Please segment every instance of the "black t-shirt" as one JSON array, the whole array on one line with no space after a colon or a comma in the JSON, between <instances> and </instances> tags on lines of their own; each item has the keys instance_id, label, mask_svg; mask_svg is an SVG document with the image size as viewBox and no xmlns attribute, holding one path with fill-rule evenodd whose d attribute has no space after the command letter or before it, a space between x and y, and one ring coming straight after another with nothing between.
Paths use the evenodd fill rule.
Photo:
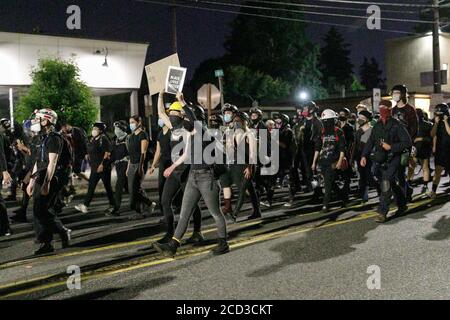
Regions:
<instances>
[{"instance_id":1,"label":"black t-shirt","mask_svg":"<svg viewBox=\"0 0 450 320\"><path fill-rule=\"evenodd\" d=\"M106 135L102 134L96 138L92 138L88 145L87 150L88 148L89 162L92 170L95 171L98 167L103 161L106 152L112 153L112 145L110 139Z\"/></svg>"},{"instance_id":2,"label":"black t-shirt","mask_svg":"<svg viewBox=\"0 0 450 320\"><path fill-rule=\"evenodd\" d=\"M87 147L88 141L86 133L83 128L73 127L72 130L71 134L73 147L73 153L75 158L78 159L83 159L87 153Z\"/></svg>"},{"instance_id":3,"label":"black t-shirt","mask_svg":"<svg viewBox=\"0 0 450 320\"><path fill-rule=\"evenodd\" d=\"M443 120L439 122L437 131L436 135L437 139L437 144L436 146L438 150L436 151L442 154L445 154L450 153L450 136L447 131L445 125L444 120Z\"/></svg>"},{"instance_id":4,"label":"black t-shirt","mask_svg":"<svg viewBox=\"0 0 450 320\"><path fill-rule=\"evenodd\" d=\"M148 141L148 136L146 132L142 131L138 134L131 134L128 139L128 150L131 164L139 164L140 162L142 152L141 151L141 143L144 139Z\"/></svg>"},{"instance_id":5,"label":"black t-shirt","mask_svg":"<svg viewBox=\"0 0 450 320\"><path fill-rule=\"evenodd\" d=\"M171 133L169 129L164 135L163 130L161 130L158 135L158 141L160 145L161 157L161 161L171 161Z\"/></svg>"},{"instance_id":6,"label":"black t-shirt","mask_svg":"<svg viewBox=\"0 0 450 320\"><path fill-rule=\"evenodd\" d=\"M37 148L37 156L36 165L38 171L46 171L49 164L49 154L54 153L60 155L63 147L63 139L60 134L54 133L49 133L51 134L39 135L40 142Z\"/></svg>"},{"instance_id":7,"label":"black t-shirt","mask_svg":"<svg viewBox=\"0 0 450 320\"><path fill-rule=\"evenodd\" d=\"M346 141L345 140L345 136L342 130L338 128L335 128L334 132L330 133L324 133L322 140L322 147L320 152L319 161L319 165L330 165L334 163L339 160L340 154L341 152L345 152Z\"/></svg>"},{"instance_id":8,"label":"black t-shirt","mask_svg":"<svg viewBox=\"0 0 450 320\"><path fill-rule=\"evenodd\" d=\"M113 162L117 161L122 160L128 156L128 152L126 143L126 139L119 141L117 138L113 145L113 149L111 155L111 161Z\"/></svg>"}]
</instances>

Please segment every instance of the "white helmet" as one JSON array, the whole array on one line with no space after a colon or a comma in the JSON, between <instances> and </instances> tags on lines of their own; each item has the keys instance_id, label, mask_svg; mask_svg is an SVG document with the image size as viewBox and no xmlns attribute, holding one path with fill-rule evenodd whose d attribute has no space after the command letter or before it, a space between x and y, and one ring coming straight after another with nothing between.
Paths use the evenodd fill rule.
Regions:
<instances>
[{"instance_id":1,"label":"white helmet","mask_svg":"<svg viewBox=\"0 0 450 320\"><path fill-rule=\"evenodd\" d=\"M322 112L321 117L322 120L330 119L334 119L338 118L338 116L335 111L334 111L330 109L327 109Z\"/></svg>"},{"instance_id":2,"label":"white helmet","mask_svg":"<svg viewBox=\"0 0 450 320\"><path fill-rule=\"evenodd\" d=\"M51 109L47 108L43 109L37 110L34 112L35 118L44 119L48 120L52 125L56 125L58 118L57 113Z\"/></svg>"}]
</instances>

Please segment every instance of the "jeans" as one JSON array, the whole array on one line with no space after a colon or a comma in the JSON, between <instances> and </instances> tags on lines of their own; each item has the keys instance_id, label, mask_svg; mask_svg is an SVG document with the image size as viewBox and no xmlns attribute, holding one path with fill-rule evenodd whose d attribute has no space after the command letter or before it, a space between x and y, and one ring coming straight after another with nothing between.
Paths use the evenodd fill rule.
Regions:
<instances>
[{"instance_id":1,"label":"jeans","mask_svg":"<svg viewBox=\"0 0 450 320\"><path fill-rule=\"evenodd\" d=\"M397 205L400 208L406 206L406 197L404 191L397 182L397 178L402 167L400 165L400 159L395 159L389 163L380 167L381 183L381 191L379 207L378 211L380 214L387 215L391 203L392 195L394 195Z\"/></svg>"},{"instance_id":2,"label":"jeans","mask_svg":"<svg viewBox=\"0 0 450 320\"><path fill-rule=\"evenodd\" d=\"M189 177L184 193L179 222L176 229L174 236L176 239L181 240L187 229L194 208L202 197L210 213L216 222L219 238L226 239L227 235L226 221L220 209L220 200L219 198L220 190L218 182L214 178L214 173L210 170L190 170Z\"/></svg>"},{"instance_id":3,"label":"jeans","mask_svg":"<svg viewBox=\"0 0 450 320\"><path fill-rule=\"evenodd\" d=\"M93 170L89 178L89 182L88 191L85 198L84 205L88 208L93 198L96 187L99 181L102 180L104 187L106 191L110 206L115 207L114 195L111 184L111 167L105 166L101 174Z\"/></svg>"},{"instance_id":4,"label":"jeans","mask_svg":"<svg viewBox=\"0 0 450 320\"><path fill-rule=\"evenodd\" d=\"M166 181L164 185L164 189L162 195L162 203L161 201L164 216L167 227L167 233L173 235L174 231L174 212L172 206L180 193L182 194L185 190L186 184L181 177L181 173L175 171ZM200 232L201 228L201 212L198 204L193 208L194 224L194 232Z\"/></svg>"},{"instance_id":5,"label":"jeans","mask_svg":"<svg viewBox=\"0 0 450 320\"><path fill-rule=\"evenodd\" d=\"M131 210L133 210L138 213L142 213L142 208L140 207L144 204L149 207L152 205L152 201L148 198L145 192L142 188L142 182L144 177L140 176L139 173L140 164L132 164L130 163L128 171L128 185L130 197L130 206ZM144 166L144 173L146 172L146 168Z\"/></svg>"}]
</instances>

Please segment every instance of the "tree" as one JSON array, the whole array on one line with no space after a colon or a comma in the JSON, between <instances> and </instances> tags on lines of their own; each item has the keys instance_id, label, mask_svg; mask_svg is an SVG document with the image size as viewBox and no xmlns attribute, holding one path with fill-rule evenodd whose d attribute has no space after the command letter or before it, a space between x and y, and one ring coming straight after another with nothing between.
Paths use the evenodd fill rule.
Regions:
<instances>
[{"instance_id":1,"label":"tree","mask_svg":"<svg viewBox=\"0 0 450 320\"><path fill-rule=\"evenodd\" d=\"M366 57L364 57L364 60L360 67L360 76L362 85L368 90L372 90L374 88L378 88L384 85L383 79L381 78L382 72L379 67L379 65L375 58L372 57L370 60Z\"/></svg>"},{"instance_id":2,"label":"tree","mask_svg":"<svg viewBox=\"0 0 450 320\"><path fill-rule=\"evenodd\" d=\"M79 78L79 69L73 61L65 61L59 58L45 58L39 60L37 66L32 69L31 75L33 82L26 94L20 97L15 113L17 119L21 121L29 118L33 111L40 108L50 108L56 111L61 122L67 122L75 126L81 127L87 130L97 118L98 108L94 99L91 90Z\"/></svg>"},{"instance_id":3,"label":"tree","mask_svg":"<svg viewBox=\"0 0 450 320\"><path fill-rule=\"evenodd\" d=\"M232 82L246 78L244 86L253 88L253 94L265 92L266 96L261 96L259 100L271 100L275 97L286 98L294 94L298 87L307 88L311 95L317 98L325 97L326 93L321 85L321 75L317 67L319 49L309 41L305 31L305 24L301 22L257 17L244 15L238 15L232 24L232 32L224 44L227 52L223 58L207 61L199 67L193 79L206 79L213 76L213 68L217 68L217 62L225 71L225 91L229 90L228 86L234 86L227 95L228 99L233 99L241 97L242 90L236 91L238 84ZM267 10L241 7L241 13L263 14L268 15ZM290 12L283 14L286 18L299 19L304 17L297 13ZM256 76L248 78L245 76L253 72ZM270 91L269 87L276 91L273 95ZM250 0L243 4L253 4ZM276 8L284 8L277 3ZM261 89L255 89L261 84ZM286 90L288 83L290 89ZM265 4L269 8L271 4ZM235 98L233 94L239 94ZM201 75L207 72L206 76ZM232 74L227 73L231 70Z\"/></svg>"},{"instance_id":4,"label":"tree","mask_svg":"<svg viewBox=\"0 0 450 320\"><path fill-rule=\"evenodd\" d=\"M320 70L323 76L323 83L329 94L330 93L339 92L342 86L349 88L353 82L352 70L353 66L350 59L350 44L345 43L343 37L335 27L331 27L323 39L324 45L320 51Z\"/></svg>"}]
</instances>

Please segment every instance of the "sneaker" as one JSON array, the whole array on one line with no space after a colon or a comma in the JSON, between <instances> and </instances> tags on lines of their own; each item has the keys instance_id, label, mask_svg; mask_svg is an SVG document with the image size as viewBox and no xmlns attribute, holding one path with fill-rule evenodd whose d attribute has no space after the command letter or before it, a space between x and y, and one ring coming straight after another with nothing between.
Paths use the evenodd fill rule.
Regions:
<instances>
[{"instance_id":1,"label":"sneaker","mask_svg":"<svg viewBox=\"0 0 450 320\"><path fill-rule=\"evenodd\" d=\"M112 207L108 208L105 212L105 216L110 217L118 217L120 216L119 209L116 209Z\"/></svg>"},{"instance_id":2,"label":"sneaker","mask_svg":"<svg viewBox=\"0 0 450 320\"><path fill-rule=\"evenodd\" d=\"M60 234L61 239L62 249L68 248L70 245L71 236L72 230L65 228L64 232Z\"/></svg>"},{"instance_id":3,"label":"sneaker","mask_svg":"<svg viewBox=\"0 0 450 320\"><path fill-rule=\"evenodd\" d=\"M34 255L41 255L50 253L54 252L54 249L51 243L42 243L39 249L34 252Z\"/></svg>"},{"instance_id":4,"label":"sneaker","mask_svg":"<svg viewBox=\"0 0 450 320\"><path fill-rule=\"evenodd\" d=\"M330 208L329 208L325 206L324 205L321 211L322 214L330 212Z\"/></svg>"},{"instance_id":5,"label":"sneaker","mask_svg":"<svg viewBox=\"0 0 450 320\"><path fill-rule=\"evenodd\" d=\"M437 196L436 192L432 191L429 193L429 197L433 200L434 200L438 197Z\"/></svg>"},{"instance_id":6,"label":"sneaker","mask_svg":"<svg viewBox=\"0 0 450 320\"><path fill-rule=\"evenodd\" d=\"M194 232L190 238L185 242L188 244L198 244L204 241L205 240L204 237L201 232Z\"/></svg>"},{"instance_id":7,"label":"sneaker","mask_svg":"<svg viewBox=\"0 0 450 320\"><path fill-rule=\"evenodd\" d=\"M221 255L229 252L230 250L229 246L226 239L219 239L217 247L215 247L212 251L214 255Z\"/></svg>"},{"instance_id":8,"label":"sneaker","mask_svg":"<svg viewBox=\"0 0 450 320\"><path fill-rule=\"evenodd\" d=\"M87 214L88 212L88 207L83 204L78 204L80 205L76 205L75 208L78 211L84 213L82 214Z\"/></svg>"},{"instance_id":9,"label":"sneaker","mask_svg":"<svg viewBox=\"0 0 450 320\"><path fill-rule=\"evenodd\" d=\"M407 205L399 207L396 213L396 216L401 216L405 215L408 209L408 206Z\"/></svg>"},{"instance_id":10,"label":"sneaker","mask_svg":"<svg viewBox=\"0 0 450 320\"><path fill-rule=\"evenodd\" d=\"M428 194L429 192L429 190L427 186L423 186L421 190L421 194Z\"/></svg>"},{"instance_id":11,"label":"sneaker","mask_svg":"<svg viewBox=\"0 0 450 320\"><path fill-rule=\"evenodd\" d=\"M6 236L7 237L12 235L12 233L11 229L8 228L6 231L2 232L0 232L0 237Z\"/></svg>"},{"instance_id":12,"label":"sneaker","mask_svg":"<svg viewBox=\"0 0 450 320\"><path fill-rule=\"evenodd\" d=\"M283 205L285 207L292 207L293 205L293 200L290 200Z\"/></svg>"},{"instance_id":13,"label":"sneaker","mask_svg":"<svg viewBox=\"0 0 450 320\"><path fill-rule=\"evenodd\" d=\"M270 202L269 204L269 201L261 201L261 205L265 207L269 207L270 208L272 206Z\"/></svg>"},{"instance_id":14,"label":"sneaker","mask_svg":"<svg viewBox=\"0 0 450 320\"><path fill-rule=\"evenodd\" d=\"M180 246L180 243L172 238L169 242L165 244L161 244L157 242L153 244L154 249L165 256L174 258L175 255L179 246Z\"/></svg>"}]
</instances>

